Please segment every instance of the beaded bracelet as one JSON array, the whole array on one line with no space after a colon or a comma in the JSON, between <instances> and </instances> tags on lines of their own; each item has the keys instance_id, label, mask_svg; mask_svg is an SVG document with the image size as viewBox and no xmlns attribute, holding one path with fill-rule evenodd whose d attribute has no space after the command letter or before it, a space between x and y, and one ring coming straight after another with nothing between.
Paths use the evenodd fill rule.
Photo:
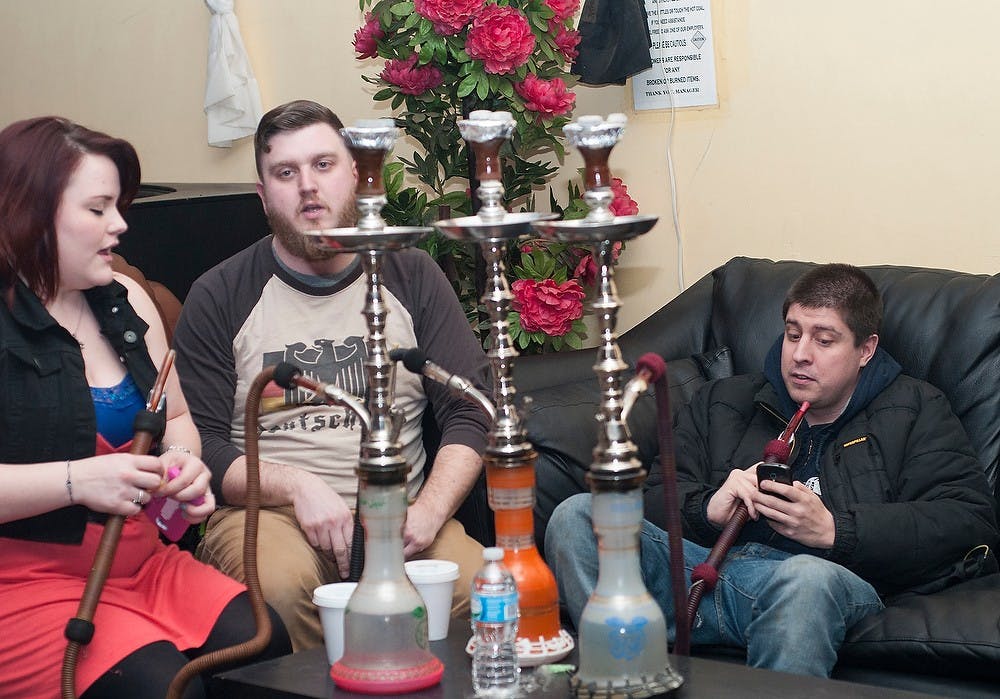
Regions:
<instances>
[{"instance_id":1,"label":"beaded bracelet","mask_svg":"<svg viewBox=\"0 0 1000 699\"><path fill-rule=\"evenodd\" d=\"M189 454L192 454L192 451L188 448L182 445L166 445L164 451L177 451Z\"/></svg>"}]
</instances>

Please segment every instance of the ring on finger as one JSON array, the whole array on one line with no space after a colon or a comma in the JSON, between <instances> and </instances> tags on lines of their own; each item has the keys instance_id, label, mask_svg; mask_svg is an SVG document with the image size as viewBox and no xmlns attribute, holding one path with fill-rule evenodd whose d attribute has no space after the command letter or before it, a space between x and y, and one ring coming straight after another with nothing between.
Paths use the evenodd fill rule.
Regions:
<instances>
[{"instance_id":1,"label":"ring on finger","mask_svg":"<svg viewBox=\"0 0 1000 699\"><path fill-rule=\"evenodd\" d=\"M131 499L132 503L141 507L145 505L148 501L147 498L149 494L148 492L140 488L141 489L137 489L136 496Z\"/></svg>"}]
</instances>

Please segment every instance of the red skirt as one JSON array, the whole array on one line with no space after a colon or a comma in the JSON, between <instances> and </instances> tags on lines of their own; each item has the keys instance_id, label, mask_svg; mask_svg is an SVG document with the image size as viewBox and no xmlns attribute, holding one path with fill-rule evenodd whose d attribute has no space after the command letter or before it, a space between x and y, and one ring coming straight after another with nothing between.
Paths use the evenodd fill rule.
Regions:
<instances>
[{"instance_id":1,"label":"red skirt","mask_svg":"<svg viewBox=\"0 0 1000 699\"><path fill-rule=\"evenodd\" d=\"M118 661L151 642L167 640L183 651L203 645L224 607L246 587L175 547L162 544L154 525L142 514L126 520L111 570L94 616L95 634L90 644L81 648L76 676L76 690L79 695ZM0 696L58 698L61 693L61 668L67 641L63 634L68 619L75 617L103 530L103 525L89 523L82 545L51 544L0 538Z\"/></svg>"}]
</instances>

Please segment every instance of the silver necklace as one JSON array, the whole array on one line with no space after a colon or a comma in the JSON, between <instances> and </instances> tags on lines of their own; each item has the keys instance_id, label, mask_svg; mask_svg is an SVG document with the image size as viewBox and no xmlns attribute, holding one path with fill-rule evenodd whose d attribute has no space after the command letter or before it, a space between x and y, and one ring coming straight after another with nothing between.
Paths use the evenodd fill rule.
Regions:
<instances>
[{"instance_id":1,"label":"silver necklace","mask_svg":"<svg viewBox=\"0 0 1000 699\"><path fill-rule=\"evenodd\" d=\"M87 305L86 298L81 294L81 301L80 310L75 329L71 333L72 337L76 340L81 350L85 348L85 344L78 339L77 335L81 327L84 314Z\"/></svg>"}]
</instances>

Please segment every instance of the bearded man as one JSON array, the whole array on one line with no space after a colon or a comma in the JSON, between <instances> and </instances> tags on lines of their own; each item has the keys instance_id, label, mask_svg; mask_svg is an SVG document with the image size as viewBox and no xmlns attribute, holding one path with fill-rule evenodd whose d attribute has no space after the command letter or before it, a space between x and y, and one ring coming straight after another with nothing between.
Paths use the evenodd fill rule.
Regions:
<instances>
[{"instance_id":1,"label":"bearded man","mask_svg":"<svg viewBox=\"0 0 1000 699\"><path fill-rule=\"evenodd\" d=\"M243 579L242 551L246 478L244 406L251 383L263 368L287 360L322 382L335 384L363 401L367 390L365 369L367 325L363 313L368 288L359 255L331 249L304 231L354 225L357 167L339 131L344 124L329 108L301 99L275 108L262 117L255 138L257 188L273 233L205 273L190 289L174 336L179 374L203 443L203 457L213 473L213 486L222 507L210 518L198 557L237 579ZM278 611L289 631L295 651L323 644L323 634L311 594L316 586L345 579L349 572L358 481L356 471L363 428L352 412L270 384L264 393L259 430L261 498L259 545L260 573L265 598ZM410 471L408 478L409 505L403 533L405 558L446 558L459 564L453 615L467 615L471 579L481 560L481 548L452 517L478 478L489 420L478 406L451 395L445 387L401 370L395 374L395 405L405 415L399 438ZM388 311L385 332L389 346L419 347L434 361L483 385L487 361L445 276L425 252L412 248L383 255L383 297ZM431 472L427 473L421 419L429 404L442 434Z\"/></svg>"}]
</instances>

